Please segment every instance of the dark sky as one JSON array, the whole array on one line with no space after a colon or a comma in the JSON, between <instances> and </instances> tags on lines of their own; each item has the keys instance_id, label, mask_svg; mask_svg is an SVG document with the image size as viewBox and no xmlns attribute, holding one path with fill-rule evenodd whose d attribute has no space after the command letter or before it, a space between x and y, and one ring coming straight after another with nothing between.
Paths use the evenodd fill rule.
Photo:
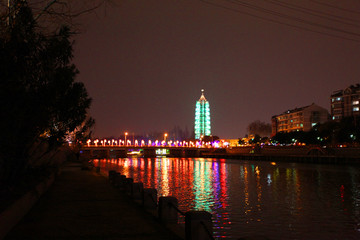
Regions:
<instances>
[{"instance_id":1,"label":"dark sky","mask_svg":"<svg viewBox=\"0 0 360 240\"><path fill-rule=\"evenodd\" d=\"M154 131L168 132L175 126L193 128L195 103L201 95L201 88L205 89L205 96L210 103L212 123L212 134L225 138L236 138L245 136L247 125L253 121L258 120L270 123L271 117L288 109L305 106L314 103L329 109L329 97L332 91L345 88L360 81L360 2L355 0L351 1L309 0L287 2L301 7L302 12L272 4L284 2L271 0L241 1L234 3L218 0L208 0L213 3L220 4L235 11L207 4L198 0L143 0L114 1L114 5L107 5L97 10L97 15L91 14L82 19L82 33L75 38L75 62L80 71L78 80L84 82L93 101L90 113L96 120L95 137L119 136L126 131L137 134ZM250 3L272 11L307 21L312 25L294 19L270 15L263 10L259 12L238 3ZM314 15L321 12L339 16L335 21ZM323 34L316 33L285 25L286 24L323 32ZM334 34L342 38L330 37L324 34ZM261 18L269 18L282 24L268 21ZM306 14L307 9L313 9L312 15ZM351 41L343 38L351 38L357 41ZM257 16L250 16L241 12ZM329 26L324 28L319 25Z\"/></svg>"}]
</instances>

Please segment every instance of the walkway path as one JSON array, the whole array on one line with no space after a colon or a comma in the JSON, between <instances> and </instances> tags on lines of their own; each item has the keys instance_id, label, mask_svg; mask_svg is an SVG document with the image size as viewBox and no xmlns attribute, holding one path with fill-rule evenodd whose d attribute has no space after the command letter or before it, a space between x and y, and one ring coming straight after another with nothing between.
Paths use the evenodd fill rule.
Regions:
<instances>
[{"instance_id":1,"label":"walkway path","mask_svg":"<svg viewBox=\"0 0 360 240\"><path fill-rule=\"evenodd\" d=\"M97 239L179 239L166 229L154 218L150 215L144 212L141 208L115 189L108 183L107 179L93 172L81 170L80 164L74 163L67 163L61 173L57 178L52 187L48 190L34 207L16 227L6 236L5 240L14 239Z\"/></svg>"}]
</instances>

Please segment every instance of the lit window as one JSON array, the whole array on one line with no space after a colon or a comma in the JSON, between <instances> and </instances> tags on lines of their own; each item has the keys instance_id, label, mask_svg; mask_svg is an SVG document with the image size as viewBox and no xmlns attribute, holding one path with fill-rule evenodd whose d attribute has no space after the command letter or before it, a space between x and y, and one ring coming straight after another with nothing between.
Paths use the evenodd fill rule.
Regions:
<instances>
[{"instance_id":1,"label":"lit window","mask_svg":"<svg viewBox=\"0 0 360 240\"><path fill-rule=\"evenodd\" d=\"M338 101L340 101L342 99L339 97L335 99Z\"/></svg>"},{"instance_id":2,"label":"lit window","mask_svg":"<svg viewBox=\"0 0 360 240\"><path fill-rule=\"evenodd\" d=\"M316 123L312 123L311 126L313 127L318 124Z\"/></svg>"},{"instance_id":3,"label":"lit window","mask_svg":"<svg viewBox=\"0 0 360 240\"><path fill-rule=\"evenodd\" d=\"M355 101L353 101L353 105L359 105L359 101L357 100Z\"/></svg>"},{"instance_id":4,"label":"lit window","mask_svg":"<svg viewBox=\"0 0 360 240\"><path fill-rule=\"evenodd\" d=\"M359 111L359 107L355 107L354 106L353 111Z\"/></svg>"}]
</instances>

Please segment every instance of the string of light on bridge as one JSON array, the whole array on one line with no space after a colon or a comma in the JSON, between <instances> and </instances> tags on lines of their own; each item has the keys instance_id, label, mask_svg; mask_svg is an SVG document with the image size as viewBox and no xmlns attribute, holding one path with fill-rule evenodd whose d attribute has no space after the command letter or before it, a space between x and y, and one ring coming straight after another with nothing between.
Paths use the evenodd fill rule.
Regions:
<instances>
[{"instance_id":1,"label":"string of light on bridge","mask_svg":"<svg viewBox=\"0 0 360 240\"><path fill-rule=\"evenodd\" d=\"M135 140L131 141L131 140L125 138L124 140L120 139L96 139L94 140L88 139L85 146L91 147L92 146L107 147L105 146L112 147L183 147L214 148L218 148L223 147L220 141L206 142L200 140L194 141L173 141L171 140L167 141L163 140L161 141L157 140L153 141L149 140Z\"/></svg>"}]
</instances>

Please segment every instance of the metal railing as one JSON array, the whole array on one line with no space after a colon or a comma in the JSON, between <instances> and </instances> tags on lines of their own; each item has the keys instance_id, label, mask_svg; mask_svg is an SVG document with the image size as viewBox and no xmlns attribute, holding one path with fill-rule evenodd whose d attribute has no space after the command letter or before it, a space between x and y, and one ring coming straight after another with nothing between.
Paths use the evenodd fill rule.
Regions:
<instances>
[{"instance_id":1,"label":"metal railing","mask_svg":"<svg viewBox=\"0 0 360 240\"><path fill-rule=\"evenodd\" d=\"M185 225L187 225L187 214L189 214L188 212L186 213L179 209L177 205L177 201L175 197L176 202L176 206L173 202L167 202L167 205L171 208L172 208L178 213L185 217ZM198 221L206 233L209 239L214 240L216 239L213 236L213 235L204 221L202 221L199 219L201 221ZM154 195L150 192L145 192L143 189L143 194L151 195L150 196L150 198L156 208L158 208L160 204L157 200L158 199L154 199ZM116 174L120 174L117 172L113 171L109 171L109 176L108 174L109 179L112 184L115 184ZM190 221L190 226L191 224L191 219Z\"/></svg>"}]
</instances>

